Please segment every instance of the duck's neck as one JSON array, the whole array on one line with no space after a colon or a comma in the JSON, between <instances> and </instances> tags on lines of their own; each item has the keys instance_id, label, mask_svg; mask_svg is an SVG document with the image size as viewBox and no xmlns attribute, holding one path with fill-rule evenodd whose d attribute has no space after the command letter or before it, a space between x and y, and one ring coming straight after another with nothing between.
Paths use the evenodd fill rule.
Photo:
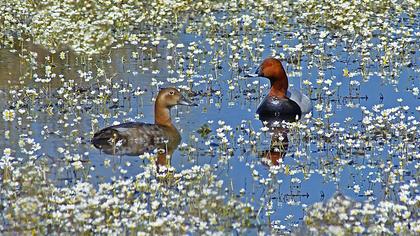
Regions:
<instances>
[{"instance_id":1,"label":"duck's neck","mask_svg":"<svg viewBox=\"0 0 420 236\"><path fill-rule=\"evenodd\" d=\"M155 104L155 124L156 124L169 127L173 127L173 126L170 115L170 110L168 107L164 106L163 106L157 102Z\"/></svg>"},{"instance_id":2,"label":"duck's neck","mask_svg":"<svg viewBox=\"0 0 420 236\"><path fill-rule=\"evenodd\" d=\"M269 94L271 96L273 96L281 98L287 98L286 93L287 95L288 84L288 80L284 72L284 78L283 76L275 78L276 79L270 79L271 84L271 88Z\"/></svg>"},{"instance_id":3,"label":"duck's neck","mask_svg":"<svg viewBox=\"0 0 420 236\"><path fill-rule=\"evenodd\" d=\"M281 98L287 98L286 93L287 93L288 85L288 79L285 71L284 68L280 62L279 66L275 68L274 72L270 78L271 88L269 94L269 95L274 96Z\"/></svg>"}]
</instances>

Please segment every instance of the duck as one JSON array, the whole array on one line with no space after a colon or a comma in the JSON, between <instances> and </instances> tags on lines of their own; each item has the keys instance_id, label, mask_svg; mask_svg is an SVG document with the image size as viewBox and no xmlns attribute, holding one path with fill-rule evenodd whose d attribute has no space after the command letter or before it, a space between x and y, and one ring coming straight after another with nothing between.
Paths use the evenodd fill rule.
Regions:
<instances>
[{"instance_id":1,"label":"duck","mask_svg":"<svg viewBox=\"0 0 420 236\"><path fill-rule=\"evenodd\" d=\"M312 108L311 100L306 95L295 89L289 89L288 84L288 78L284 68L280 60L272 57L264 59L254 74L246 75L249 77L264 77L270 79L270 90L268 94L259 105L256 112L259 116L259 119L264 122L268 122L269 126L282 121L293 122L299 120L302 116L311 112Z\"/></svg>"},{"instance_id":2,"label":"duck","mask_svg":"<svg viewBox=\"0 0 420 236\"><path fill-rule=\"evenodd\" d=\"M180 91L175 88L162 88L159 92L156 98L154 106L154 124L139 122L130 122L107 127L95 133L91 141L94 146L107 154L114 155L128 155L133 156L151 152L158 148L158 154L156 162L160 166L168 165L167 156L171 156L181 142L181 136L179 132L172 122L170 114L171 108L177 105L196 106L198 105L183 95Z\"/></svg>"}]
</instances>

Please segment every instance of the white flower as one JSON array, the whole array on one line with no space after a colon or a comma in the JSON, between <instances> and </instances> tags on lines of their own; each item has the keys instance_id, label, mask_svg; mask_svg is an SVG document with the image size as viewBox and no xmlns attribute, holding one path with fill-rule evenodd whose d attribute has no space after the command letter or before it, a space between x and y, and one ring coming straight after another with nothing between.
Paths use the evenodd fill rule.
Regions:
<instances>
[{"instance_id":1,"label":"white flower","mask_svg":"<svg viewBox=\"0 0 420 236\"><path fill-rule=\"evenodd\" d=\"M155 202L154 200L151 204L151 206L153 210L157 210L159 208L160 204L160 202L159 202L155 200Z\"/></svg>"},{"instance_id":2,"label":"white flower","mask_svg":"<svg viewBox=\"0 0 420 236\"><path fill-rule=\"evenodd\" d=\"M10 156L12 152L13 151L9 148L5 148L3 152L5 157L10 157Z\"/></svg>"},{"instance_id":3,"label":"white flower","mask_svg":"<svg viewBox=\"0 0 420 236\"><path fill-rule=\"evenodd\" d=\"M2 114L3 114L3 119L6 121L13 121L15 117L15 111L10 109L11 110L7 109L5 110L4 110Z\"/></svg>"}]
</instances>

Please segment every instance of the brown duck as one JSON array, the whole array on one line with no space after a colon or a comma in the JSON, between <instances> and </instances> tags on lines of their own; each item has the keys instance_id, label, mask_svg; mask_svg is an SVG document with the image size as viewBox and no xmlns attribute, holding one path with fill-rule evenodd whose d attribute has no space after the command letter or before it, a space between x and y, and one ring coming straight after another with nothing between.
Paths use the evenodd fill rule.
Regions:
<instances>
[{"instance_id":1,"label":"brown duck","mask_svg":"<svg viewBox=\"0 0 420 236\"><path fill-rule=\"evenodd\" d=\"M171 156L181 141L181 136L179 132L173 124L170 115L170 110L173 106L177 105L198 106L183 95L175 88L164 88L158 94L155 103L155 124L151 124L136 122L125 123L108 127L101 130L95 133L91 141L94 146L108 154L115 155L140 155L157 149L161 151L158 152L157 164L162 165L167 165L166 155Z\"/></svg>"}]
</instances>

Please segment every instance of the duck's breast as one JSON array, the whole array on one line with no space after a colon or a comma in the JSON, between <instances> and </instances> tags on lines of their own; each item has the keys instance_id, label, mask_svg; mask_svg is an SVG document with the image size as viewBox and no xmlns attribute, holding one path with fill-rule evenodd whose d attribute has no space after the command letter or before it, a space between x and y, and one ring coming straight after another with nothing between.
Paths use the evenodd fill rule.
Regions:
<instances>
[{"instance_id":1,"label":"duck's breast","mask_svg":"<svg viewBox=\"0 0 420 236\"><path fill-rule=\"evenodd\" d=\"M280 122L284 121L291 122L296 121L296 119L300 119L302 113L300 108L297 103L287 98L279 98L271 96L267 96L261 103L258 108L256 113L260 115L259 116L260 120L269 122L270 124L276 121Z\"/></svg>"},{"instance_id":2,"label":"duck's breast","mask_svg":"<svg viewBox=\"0 0 420 236\"><path fill-rule=\"evenodd\" d=\"M292 100L297 103L301 110L302 114L306 114L312 111L312 104L310 98L304 94L300 92L300 91L293 88L288 89L288 90L286 95L288 96L290 100Z\"/></svg>"}]
</instances>

